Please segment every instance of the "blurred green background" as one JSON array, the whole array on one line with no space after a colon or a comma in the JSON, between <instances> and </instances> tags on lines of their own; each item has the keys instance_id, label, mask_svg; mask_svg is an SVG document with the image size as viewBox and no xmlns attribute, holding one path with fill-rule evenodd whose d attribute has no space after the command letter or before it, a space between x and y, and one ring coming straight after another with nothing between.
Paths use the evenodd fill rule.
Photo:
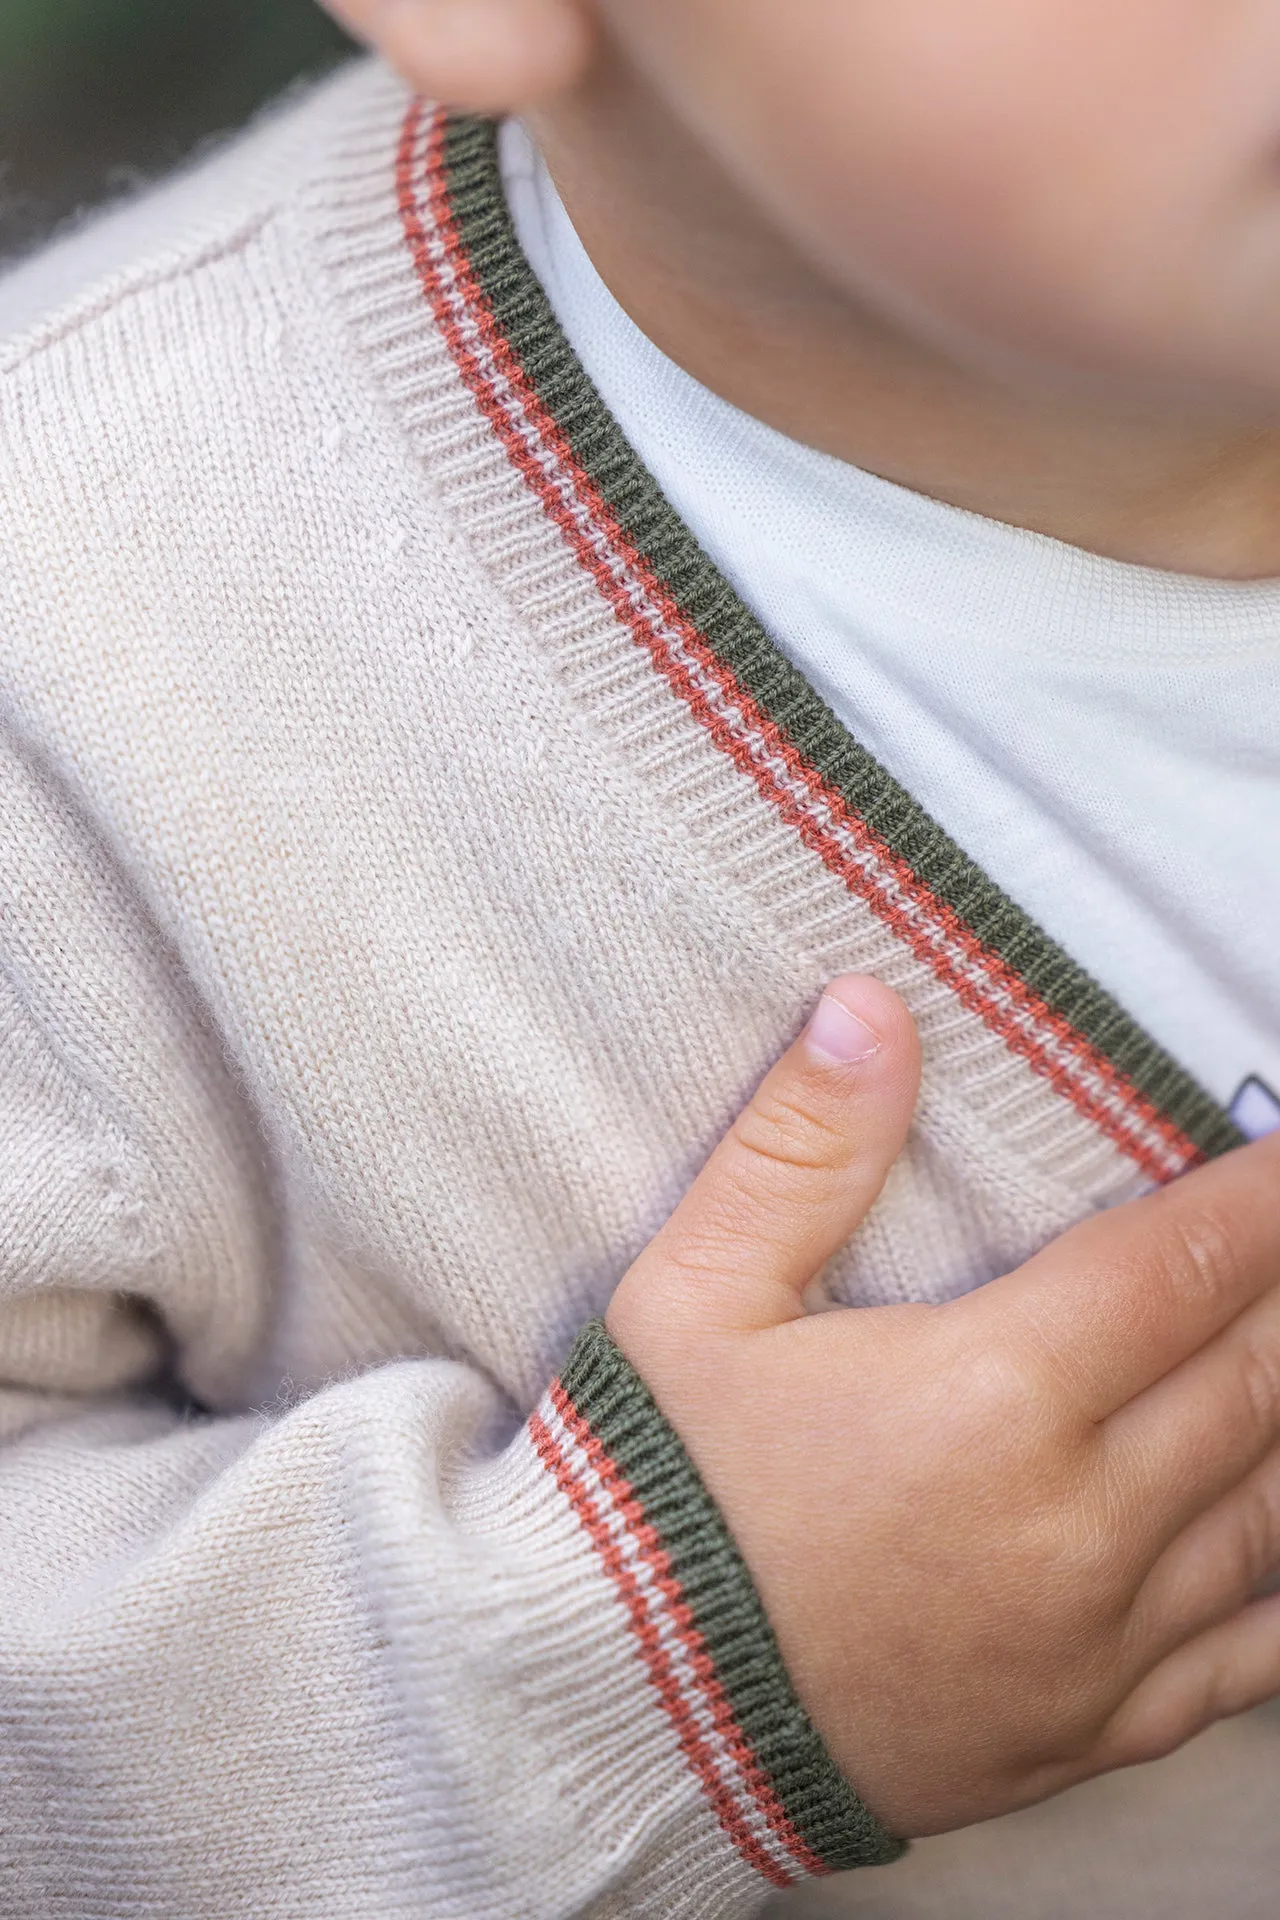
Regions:
<instances>
[{"instance_id":1,"label":"blurred green background","mask_svg":"<svg viewBox=\"0 0 1280 1920\"><path fill-rule=\"evenodd\" d=\"M75 212L127 190L140 180L163 172L207 138L240 124L256 106L299 76L323 72L349 45L312 0L0 0L0 261L18 255Z\"/></svg>"}]
</instances>

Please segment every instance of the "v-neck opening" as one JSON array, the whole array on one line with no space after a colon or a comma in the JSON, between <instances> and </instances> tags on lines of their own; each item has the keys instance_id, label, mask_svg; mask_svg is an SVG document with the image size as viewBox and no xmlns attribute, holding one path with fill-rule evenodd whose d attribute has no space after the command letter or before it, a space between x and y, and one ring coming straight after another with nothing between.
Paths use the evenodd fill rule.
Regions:
<instances>
[{"instance_id":1,"label":"v-neck opening","mask_svg":"<svg viewBox=\"0 0 1280 1920\"><path fill-rule=\"evenodd\" d=\"M784 826L815 851L971 1012L1155 1181L1240 1144L1243 1137L1217 1101L1026 912L1009 898L839 720L711 561L636 454L587 375L519 243L505 198L494 123L413 104L402 131L398 196L406 237L455 365L523 478L633 640L644 647L669 689L697 717L709 742L754 780Z\"/></svg>"}]
</instances>

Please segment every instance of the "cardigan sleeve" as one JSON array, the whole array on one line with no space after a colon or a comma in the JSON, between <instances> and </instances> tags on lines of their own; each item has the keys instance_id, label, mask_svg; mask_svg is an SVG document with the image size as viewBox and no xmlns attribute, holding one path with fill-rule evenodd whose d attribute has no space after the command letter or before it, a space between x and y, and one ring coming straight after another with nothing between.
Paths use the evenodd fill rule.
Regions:
<instances>
[{"instance_id":1,"label":"cardigan sleeve","mask_svg":"<svg viewBox=\"0 0 1280 1920\"><path fill-rule=\"evenodd\" d=\"M748 1916L777 1886L898 1851L838 1776L792 1691L747 1571L675 1434L599 1323L589 1325L537 1409L515 1407L467 1356L410 1355L317 1385L277 1381L266 1405L246 1404L234 1386L281 1317L296 1312L308 1250L294 1241L245 1100L192 1003L157 990L135 903L110 877L110 860L58 814L39 775L16 754L1 756L0 849L0 1828L0 1912L340 1916Z\"/></svg>"}]
</instances>

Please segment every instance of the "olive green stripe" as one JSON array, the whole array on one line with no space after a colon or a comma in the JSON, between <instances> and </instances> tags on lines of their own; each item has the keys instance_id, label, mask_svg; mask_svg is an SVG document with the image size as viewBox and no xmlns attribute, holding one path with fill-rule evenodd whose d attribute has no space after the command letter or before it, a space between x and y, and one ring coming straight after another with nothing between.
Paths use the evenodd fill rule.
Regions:
<instances>
[{"instance_id":1,"label":"olive green stripe","mask_svg":"<svg viewBox=\"0 0 1280 1920\"><path fill-rule=\"evenodd\" d=\"M795 1694L750 1575L718 1511L673 1429L601 1322L595 1320L581 1334L560 1380L566 1393L625 1478L658 1535L736 1719L789 1820L810 1850L832 1872L895 1860L905 1848L880 1825L841 1776Z\"/></svg>"},{"instance_id":2,"label":"olive green stripe","mask_svg":"<svg viewBox=\"0 0 1280 1920\"><path fill-rule=\"evenodd\" d=\"M1060 1016L1206 1154L1215 1155L1241 1144L1241 1135L1216 1101L956 845L899 783L857 742L778 647L701 548L631 448L578 360L518 243L506 204L492 122L458 117L448 127L446 157L452 206L475 273L499 325L548 411L636 549L755 702L820 776L984 946L1000 955L1054 1015Z\"/></svg>"}]
</instances>

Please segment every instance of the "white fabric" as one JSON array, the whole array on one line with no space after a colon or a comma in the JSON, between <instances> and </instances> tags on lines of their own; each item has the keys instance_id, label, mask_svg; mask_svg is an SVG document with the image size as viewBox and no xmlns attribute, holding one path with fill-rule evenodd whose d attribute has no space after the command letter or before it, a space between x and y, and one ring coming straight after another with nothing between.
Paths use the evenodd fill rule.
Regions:
<instances>
[{"instance_id":1,"label":"white fabric","mask_svg":"<svg viewBox=\"0 0 1280 1920\"><path fill-rule=\"evenodd\" d=\"M574 1337L659 1222L688 1144L718 1130L743 1069L732 1053L685 1085L691 1009L678 907L659 920L650 899L672 870L661 839L601 808L574 711L463 544L404 441L405 367L475 415L432 329L396 208L394 163L406 97L378 70L360 68L194 174L35 259L0 289L0 1915L5 1920L670 1920L742 1920L768 1889L725 1836L658 1694L603 1558L522 1424ZM607 918L642 998L673 982L666 1006L589 1002L595 930ZM167 1364L208 1413L188 1416L154 1383ZM370 314L395 392L362 341Z\"/></svg>"},{"instance_id":2,"label":"white fabric","mask_svg":"<svg viewBox=\"0 0 1280 1920\"><path fill-rule=\"evenodd\" d=\"M570 341L635 449L721 570L838 716L990 875L1221 1101L1231 1104L1250 1075L1280 1089L1280 582L1225 584L1116 563L936 502L791 441L710 393L651 344L600 280L524 130L512 122L503 129L503 170L516 228ZM1256 1124L1269 1110L1256 1096L1241 1101L1240 1118Z\"/></svg>"},{"instance_id":3,"label":"white fabric","mask_svg":"<svg viewBox=\"0 0 1280 1920\"><path fill-rule=\"evenodd\" d=\"M396 178L407 93L364 64L191 175L40 256L0 287L0 1905L3 1920L350 1920L749 1920L768 1887L722 1823L602 1549L524 1418L835 972L876 970L900 985L924 1034L928 1068L916 1126L876 1214L823 1273L832 1301L942 1299L1011 1266L1082 1215L1137 1191L1142 1166L951 993L740 774L638 648L484 421L425 298Z\"/></svg>"}]
</instances>

